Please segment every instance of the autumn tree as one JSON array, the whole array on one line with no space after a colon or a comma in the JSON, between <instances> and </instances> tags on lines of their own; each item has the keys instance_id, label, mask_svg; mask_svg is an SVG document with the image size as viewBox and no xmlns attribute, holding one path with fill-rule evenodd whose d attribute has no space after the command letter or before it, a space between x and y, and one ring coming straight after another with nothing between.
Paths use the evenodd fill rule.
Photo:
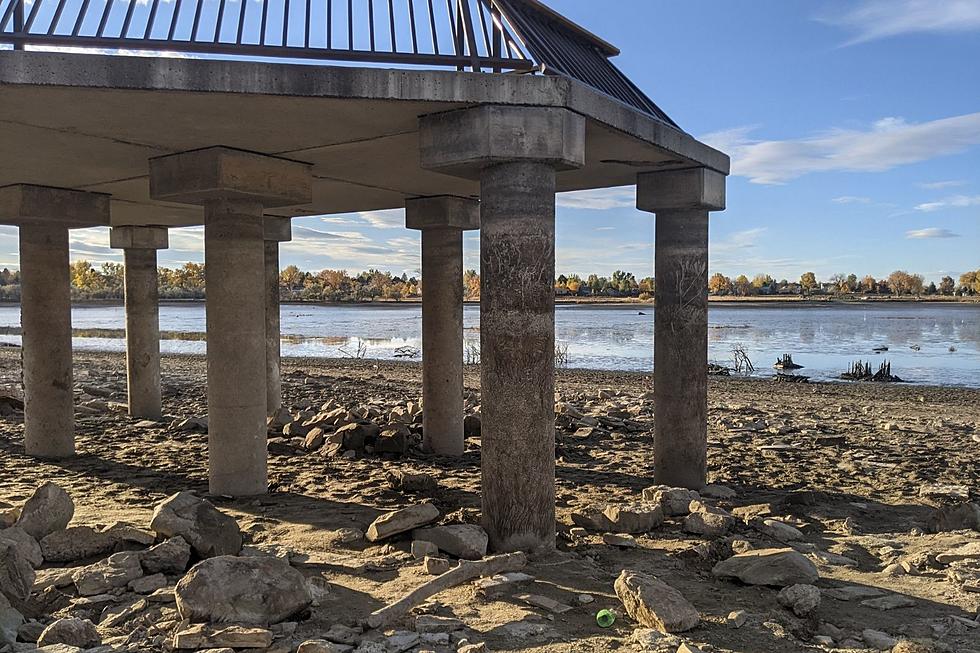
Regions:
<instances>
[{"instance_id":1,"label":"autumn tree","mask_svg":"<svg viewBox=\"0 0 980 653\"><path fill-rule=\"evenodd\" d=\"M818 287L818 285L815 273L811 272L804 272L800 279L800 285L805 294L808 294Z\"/></svg>"},{"instance_id":2,"label":"autumn tree","mask_svg":"<svg viewBox=\"0 0 980 653\"><path fill-rule=\"evenodd\" d=\"M951 276L943 276L938 287L938 292L940 295L949 296L955 292L955 283Z\"/></svg>"},{"instance_id":3,"label":"autumn tree","mask_svg":"<svg viewBox=\"0 0 980 653\"><path fill-rule=\"evenodd\" d=\"M861 282L861 287L864 291L869 293L877 291L877 282L875 278L870 275L866 275Z\"/></svg>"},{"instance_id":4,"label":"autumn tree","mask_svg":"<svg viewBox=\"0 0 980 653\"><path fill-rule=\"evenodd\" d=\"M735 279L733 284L735 293L740 296L747 296L751 291L751 282L743 273Z\"/></svg>"},{"instance_id":5,"label":"autumn tree","mask_svg":"<svg viewBox=\"0 0 980 653\"><path fill-rule=\"evenodd\" d=\"M731 293L733 289L733 284L730 278L720 273L715 273L710 278L708 282L708 289L711 294L718 295L727 295Z\"/></svg>"}]
</instances>

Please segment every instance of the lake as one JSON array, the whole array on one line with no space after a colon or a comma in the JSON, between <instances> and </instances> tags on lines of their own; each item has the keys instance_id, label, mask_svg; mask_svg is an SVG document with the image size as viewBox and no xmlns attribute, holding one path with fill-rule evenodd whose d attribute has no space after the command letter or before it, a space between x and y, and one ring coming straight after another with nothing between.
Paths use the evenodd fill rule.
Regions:
<instances>
[{"instance_id":1,"label":"lake","mask_svg":"<svg viewBox=\"0 0 980 653\"><path fill-rule=\"evenodd\" d=\"M870 361L874 369L884 360L891 361L893 373L912 383L980 387L980 304L891 304L752 305L712 304L709 311L709 360L730 366L733 346L741 344L757 368L756 375L772 375L774 360L783 353L791 353L795 362L805 367L798 372L819 380L835 379L854 360ZM344 357L354 355L362 344L367 358L395 358L398 349L421 347L421 308L418 304L341 305L337 306L283 305L282 310L283 356ZM556 307L557 341L567 348L568 367L652 371L653 306L632 304L628 305L560 305ZM161 305L162 331L205 332L205 310L202 303ZM75 306L72 318L74 328L124 328L123 306ZM75 349L124 351L124 339L74 338ZM206 344L200 340L163 340L160 348L166 353L204 353ZM464 307L465 339L468 345L479 345L479 306ZM19 306L0 306L0 326L19 326ZM19 343L19 336L0 336L0 341ZM888 352L876 353L874 347L888 347Z\"/></svg>"}]
</instances>

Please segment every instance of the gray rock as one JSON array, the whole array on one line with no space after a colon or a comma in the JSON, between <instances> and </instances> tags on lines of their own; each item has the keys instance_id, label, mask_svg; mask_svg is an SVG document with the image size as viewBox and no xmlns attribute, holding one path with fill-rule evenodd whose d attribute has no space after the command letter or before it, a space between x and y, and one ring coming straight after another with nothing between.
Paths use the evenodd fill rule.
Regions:
<instances>
[{"instance_id":1,"label":"gray rock","mask_svg":"<svg viewBox=\"0 0 980 653\"><path fill-rule=\"evenodd\" d=\"M49 534L66 528L74 514L74 503L66 491L59 486L51 482L47 482L36 490L24 505L16 524L37 540L41 539Z\"/></svg>"},{"instance_id":2,"label":"gray rock","mask_svg":"<svg viewBox=\"0 0 980 653\"><path fill-rule=\"evenodd\" d=\"M41 647L56 644L63 644L83 648L91 648L102 644L102 639L95 625L87 619L69 618L65 619L59 619L46 627L37 640L37 645Z\"/></svg>"},{"instance_id":3,"label":"gray rock","mask_svg":"<svg viewBox=\"0 0 980 653\"><path fill-rule=\"evenodd\" d=\"M14 544L18 549L23 557L35 568L41 565L44 561L40 545L34 538L20 527L14 527L0 530L0 540L5 540Z\"/></svg>"},{"instance_id":4,"label":"gray rock","mask_svg":"<svg viewBox=\"0 0 980 653\"><path fill-rule=\"evenodd\" d=\"M219 648L266 649L271 646L274 638L273 632L266 629L234 625L224 626L215 626L208 624L194 624L179 630L174 637L174 648L185 649Z\"/></svg>"},{"instance_id":5,"label":"gray rock","mask_svg":"<svg viewBox=\"0 0 980 653\"><path fill-rule=\"evenodd\" d=\"M415 540L431 542L440 550L455 557L472 560L478 560L486 555L488 544L488 535L481 526L469 524L455 524L414 530L412 535Z\"/></svg>"},{"instance_id":6,"label":"gray rock","mask_svg":"<svg viewBox=\"0 0 980 653\"><path fill-rule=\"evenodd\" d=\"M430 556L437 556L439 552L438 546L431 541L423 540L416 540L411 543L411 552L414 559L421 560Z\"/></svg>"},{"instance_id":7,"label":"gray rock","mask_svg":"<svg viewBox=\"0 0 980 653\"><path fill-rule=\"evenodd\" d=\"M571 512L571 519L577 526L595 531L629 534L649 532L662 524L664 520L664 511L659 503L638 503L621 505L614 504L594 505Z\"/></svg>"},{"instance_id":8,"label":"gray rock","mask_svg":"<svg viewBox=\"0 0 980 653\"><path fill-rule=\"evenodd\" d=\"M12 644L17 640L18 630L24 622L24 617L19 611L12 607L10 603L4 594L0 593L0 648L6 644Z\"/></svg>"},{"instance_id":9,"label":"gray rock","mask_svg":"<svg viewBox=\"0 0 980 653\"><path fill-rule=\"evenodd\" d=\"M73 572L72 579L80 596L93 596L106 593L115 588L125 587L132 581L142 576L143 572L139 562L139 555L134 552L119 552L102 561L80 568Z\"/></svg>"},{"instance_id":10,"label":"gray rock","mask_svg":"<svg viewBox=\"0 0 980 653\"><path fill-rule=\"evenodd\" d=\"M664 633L684 632L693 628L699 624L700 618L698 611L688 602L680 592L655 577L631 570L624 570L617 579L614 586L617 595L622 602L628 614L643 626L656 629Z\"/></svg>"},{"instance_id":11,"label":"gray rock","mask_svg":"<svg viewBox=\"0 0 980 653\"><path fill-rule=\"evenodd\" d=\"M967 543L941 553L936 556L936 560L943 564L949 564L960 561L969 560L980 560L980 541L976 541ZM3 537L3 531L0 531L0 537Z\"/></svg>"},{"instance_id":12,"label":"gray rock","mask_svg":"<svg viewBox=\"0 0 980 653\"><path fill-rule=\"evenodd\" d=\"M918 604L914 599L900 594L893 594L878 598L867 599L860 602L862 606L884 611L902 608L914 607Z\"/></svg>"},{"instance_id":13,"label":"gray rock","mask_svg":"<svg viewBox=\"0 0 980 653\"><path fill-rule=\"evenodd\" d=\"M876 650L883 651L891 651L899 641L884 632L872 629L864 629L862 632L862 639L867 646Z\"/></svg>"},{"instance_id":14,"label":"gray rock","mask_svg":"<svg viewBox=\"0 0 980 653\"><path fill-rule=\"evenodd\" d=\"M219 511L210 503L189 492L180 492L170 497L156 507L150 523L150 528L155 532L166 537L182 536L201 557L228 555L237 555L241 550L243 542L239 525L235 519Z\"/></svg>"},{"instance_id":15,"label":"gray rock","mask_svg":"<svg viewBox=\"0 0 980 653\"><path fill-rule=\"evenodd\" d=\"M659 503L662 507L666 516L681 516L689 513L691 501L701 500L700 494L696 491L683 488L673 488L668 486L658 485L643 490L643 500L648 502Z\"/></svg>"},{"instance_id":16,"label":"gray rock","mask_svg":"<svg viewBox=\"0 0 980 653\"><path fill-rule=\"evenodd\" d=\"M927 525L929 531L935 533L959 530L975 530L980 531L980 504L965 502L954 505L941 507L932 515Z\"/></svg>"},{"instance_id":17,"label":"gray rock","mask_svg":"<svg viewBox=\"0 0 980 653\"><path fill-rule=\"evenodd\" d=\"M691 501L690 506L690 514L684 519L683 530L688 533L714 538L723 536L733 527L736 521L735 517L723 509L705 504L699 501Z\"/></svg>"},{"instance_id":18,"label":"gray rock","mask_svg":"<svg viewBox=\"0 0 980 653\"><path fill-rule=\"evenodd\" d=\"M446 558L430 557L425 557L423 563L424 568L427 574L432 575L440 575L448 571L452 568L452 564Z\"/></svg>"},{"instance_id":19,"label":"gray rock","mask_svg":"<svg viewBox=\"0 0 980 653\"><path fill-rule=\"evenodd\" d=\"M462 621L456 618L433 615L422 615L416 618L415 627L415 631L421 634L434 633L450 633L464 629L465 625Z\"/></svg>"},{"instance_id":20,"label":"gray rock","mask_svg":"<svg viewBox=\"0 0 980 653\"><path fill-rule=\"evenodd\" d=\"M429 503L422 503L413 505L403 509L387 513L375 519L366 532L366 538L372 542L379 541L406 532L435 521L439 516L438 508Z\"/></svg>"},{"instance_id":21,"label":"gray rock","mask_svg":"<svg viewBox=\"0 0 980 653\"><path fill-rule=\"evenodd\" d=\"M99 532L88 526L77 526L54 532L44 537L39 544L45 561L50 562L72 562L106 554L113 551L118 540L108 533Z\"/></svg>"},{"instance_id":22,"label":"gray rock","mask_svg":"<svg viewBox=\"0 0 980 653\"><path fill-rule=\"evenodd\" d=\"M821 602L821 594L819 589L813 585L805 584L796 584L782 589L777 596L778 601L782 606L792 610L798 617L806 617L816 611Z\"/></svg>"},{"instance_id":23,"label":"gray rock","mask_svg":"<svg viewBox=\"0 0 980 653\"><path fill-rule=\"evenodd\" d=\"M0 540L0 593L12 601L17 602L27 600L35 579L35 572L29 561L24 557L16 544L8 540Z\"/></svg>"},{"instance_id":24,"label":"gray rock","mask_svg":"<svg viewBox=\"0 0 980 653\"><path fill-rule=\"evenodd\" d=\"M202 621L217 623L229 622L265 625L281 622L306 610L312 604L312 597L304 577L287 563L275 557L248 557L221 556L205 560L193 567L176 586L177 607L182 618L195 622Z\"/></svg>"},{"instance_id":25,"label":"gray rock","mask_svg":"<svg viewBox=\"0 0 980 653\"><path fill-rule=\"evenodd\" d=\"M163 573L168 574L183 574L186 570L190 559L191 547L183 537L177 536L168 539L140 553L140 562L147 574Z\"/></svg>"},{"instance_id":26,"label":"gray rock","mask_svg":"<svg viewBox=\"0 0 980 653\"><path fill-rule=\"evenodd\" d=\"M716 564L711 572L718 578L736 578L744 583L752 585L769 585L779 587L785 587L796 584L813 584L820 576L814 564L802 554L792 549L760 549L738 554Z\"/></svg>"},{"instance_id":27,"label":"gray rock","mask_svg":"<svg viewBox=\"0 0 980 653\"><path fill-rule=\"evenodd\" d=\"M329 641L321 639L315 640L308 640L300 644L295 653L343 653L344 650L349 650L349 647L341 647Z\"/></svg>"},{"instance_id":28,"label":"gray rock","mask_svg":"<svg viewBox=\"0 0 980 653\"><path fill-rule=\"evenodd\" d=\"M129 588L134 592L138 594L150 594L157 590L167 586L167 580L165 575L161 573L141 577L130 581Z\"/></svg>"}]
</instances>

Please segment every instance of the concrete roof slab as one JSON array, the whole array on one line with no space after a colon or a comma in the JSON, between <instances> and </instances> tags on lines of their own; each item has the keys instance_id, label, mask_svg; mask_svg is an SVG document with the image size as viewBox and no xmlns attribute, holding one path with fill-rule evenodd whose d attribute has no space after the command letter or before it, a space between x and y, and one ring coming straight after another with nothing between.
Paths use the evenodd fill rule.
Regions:
<instances>
[{"instance_id":1,"label":"concrete roof slab","mask_svg":"<svg viewBox=\"0 0 980 653\"><path fill-rule=\"evenodd\" d=\"M0 188L0 224L21 225L40 221L61 223L70 228L82 228L109 225L109 195L66 189L24 184L15 184Z\"/></svg>"}]
</instances>

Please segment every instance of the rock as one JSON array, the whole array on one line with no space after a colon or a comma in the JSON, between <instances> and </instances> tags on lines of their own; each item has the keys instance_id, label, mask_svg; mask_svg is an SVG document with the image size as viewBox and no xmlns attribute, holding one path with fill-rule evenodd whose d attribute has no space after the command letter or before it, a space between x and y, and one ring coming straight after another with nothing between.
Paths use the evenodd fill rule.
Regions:
<instances>
[{"instance_id":1,"label":"rock","mask_svg":"<svg viewBox=\"0 0 980 653\"><path fill-rule=\"evenodd\" d=\"M349 450L362 451L365 447L368 441L377 437L380 432L380 427L374 424L351 423L340 427L329 437L329 441L335 443L342 444L343 448Z\"/></svg>"},{"instance_id":2,"label":"rock","mask_svg":"<svg viewBox=\"0 0 980 653\"><path fill-rule=\"evenodd\" d=\"M556 614L562 614L573 609L573 607L562 603L552 598L540 595L527 594L523 594L515 597L530 604L547 610Z\"/></svg>"},{"instance_id":3,"label":"rock","mask_svg":"<svg viewBox=\"0 0 980 653\"><path fill-rule=\"evenodd\" d=\"M28 562L31 566L36 568L42 564L44 560L40 546L34 538L20 527L13 527L0 530L0 541L6 540L14 544L21 554Z\"/></svg>"},{"instance_id":4,"label":"rock","mask_svg":"<svg viewBox=\"0 0 980 653\"><path fill-rule=\"evenodd\" d=\"M468 414L464 416L464 437L479 437L481 434L481 417L477 414Z\"/></svg>"},{"instance_id":5,"label":"rock","mask_svg":"<svg viewBox=\"0 0 980 653\"><path fill-rule=\"evenodd\" d=\"M415 631L421 634L432 633L450 633L464 629L465 625L462 621L456 618L433 615L422 615L416 618L415 627Z\"/></svg>"},{"instance_id":6,"label":"rock","mask_svg":"<svg viewBox=\"0 0 980 653\"><path fill-rule=\"evenodd\" d=\"M637 548L638 544L634 536L626 534L604 533L602 536L603 543L610 546L614 546L622 548Z\"/></svg>"},{"instance_id":7,"label":"rock","mask_svg":"<svg viewBox=\"0 0 980 653\"><path fill-rule=\"evenodd\" d=\"M897 594L892 594L883 597L863 600L860 604L866 607L884 611L901 608L912 607L918 604L915 600L909 597Z\"/></svg>"},{"instance_id":8,"label":"rock","mask_svg":"<svg viewBox=\"0 0 980 653\"><path fill-rule=\"evenodd\" d=\"M428 474L422 473L412 473L399 470L395 470L384 473L386 480L391 488L398 491L411 493L422 492L429 492L435 490L438 486L437 481Z\"/></svg>"},{"instance_id":9,"label":"rock","mask_svg":"<svg viewBox=\"0 0 980 653\"><path fill-rule=\"evenodd\" d=\"M106 532L99 532L88 526L76 526L52 533L44 537L39 544L45 561L50 562L71 562L103 555L113 551L117 542L116 538Z\"/></svg>"},{"instance_id":10,"label":"rock","mask_svg":"<svg viewBox=\"0 0 980 653\"><path fill-rule=\"evenodd\" d=\"M16 633L18 639L22 642L36 643L41 634L44 630L46 626L43 623L36 621L22 623L17 629ZM4 636L0 633L0 642Z\"/></svg>"},{"instance_id":11,"label":"rock","mask_svg":"<svg viewBox=\"0 0 980 653\"><path fill-rule=\"evenodd\" d=\"M748 613L744 610L739 610L735 611L731 611L727 617L726 622L732 627L736 629L740 628L748 621Z\"/></svg>"},{"instance_id":12,"label":"rock","mask_svg":"<svg viewBox=\"0 0 980 653\"><path fill-rule=\"evenodd\" d=\"M326 432L321 428L317 427L310 430L305 436L304 447L307 451L316 451L322 447L326 438Z\"/></svg>"},{"instance_id":13,"label":"rock","mask_svg":"<svg viewBox=\"0 0 980 653\"><path fill-rule=\"evenodd\" d=\"M243 542L239 525L235 519L219 511L210 503L188 492L180 492L170 497L155 508L149 527L155 532L166 537L182 536L199 556L206 557L238 554L241 550Z\"/></svg>"},{"instance_id":14,"label":"rock","mask_svg":"<svg viewBox=\"0 0 980 653\"><path fill-rule=\"evenodd\" d=\"M930 640L912 640L902 639L892 648L891 653L946 653L948 648L940 646Z\"/></svg>"},{"instance_id":15,"label":"rock","mask_svg":"<svg viewBox=\"0 0 980 653\"><path fill-rule=\"evenodd\" d=\"M891 651L898 642L898 640L881 631L870 629L864 629L862 632L862 639L868 647L881 651Z\"/></svg>"},{"instance_id":16,"label":"rock","mask_svg":"<svg viewBox=\"0 0 980 653\"><path fill-rule=\"evenodd\" d=\"M103 610L99 626L102 628L115 628L120 626L133 619L142 612L148 608L149 604L146 599L138 599L131 602L108 606Z\"/></svg>"},{"instance_id":17,"label":"rock","mask_svg":"<svg viewBox=\"0 0 980 653\"><path fill-rule=\"evenodd\" d=\"M163 573L168 574L182 574L186 571L191 553L191 547L183 537L178 536L166 540L144 551L139 554L140 562L147 574Z\"/></svg>"},{"instance_id":18,"label":"rock","mask_svg":"<svg viewBox=\"0 0 980 653\"><path fill-rule=\"evenodd\" d=\"M141 577L143 573L139 560L139 555L135 552L119 552L101 561L75 570L72 575L72 579L80 596L92 596L106 593L115 588L124 587L131 581Z\"/></svg>"},{"instance_id":19,"label":"rock","mask_svg":"<svg viewBox=\"0 0 980 653\"><path fill-rule=\"evenodd\" d=\"M920 488L919 495L920 497L939 502L954 502L968 500L970 496L970 486L966 485L936 484L931 485L924 485Z\"/></svg>"},{"instance_id":20,"label":"rock","mask_svg":"<svg viewBox=\"0 0 980 653\"><path fill-rule=\"evenodd\" d=\"M435 521L439 516L439 510L431 503L422 503L413 505L403 509L387 513L375 519L366 532L367 539L372 542L379 541L406 532Z\"/></svg>"},{"instance_id":21,"label":"rock","mask_svg":"<svg viewBox=\"0 0 980 653\"><path fill-rule=\"evenodd\" d=\"M469 524L455 524L414 530L412 535L415 540L427 541L433 543L438 549L455 557L471 560L478 560L486 556L488 544L488 535L481 526Z\"/></svg>"},{"instance_id":22,"label":"rock","mask_svg":"<svg viewBox=\"0 0 980 653\"><path fill-rule=\"evenodd\" d=\"M312 596L303 575L278 558L272 557L248 557L220 556L207 559L196 565L178 583L175 590L178 610L182 618L195 622L204 621L215 623L231 622L266 625L281 622L306 610L312 604Z\"/></svg>"},{"instance_id":23,"label":"rock","mask_svg":"<svg viewBox=\"0 0 980 653\"><path fill-rule=\"evenodd\" d=\"M420 540L414 540L411 545L411 555L417 560L422 560L427 557L438 555L439 551L438 547L430 541Z\"/></svg>"},{"instance_id":24,"label":"rock","mask_svg":"<svg viewBox=\"0 0 980 653\"><path fill-rule=\"evenodd\" d=\"M385 429L378 436L373 445L373 451L378 454L388 453L393 454L403 455L408 451L410 443L410 434L401 429Z\"/></svg>"},{"instance_id":25,"label":"rock","mask_svg":"<svg viewBox=\"0 0 980 653\"><path fill-rule=\"evenodd\" d=\"M667 633L683 632L692 629L700 623L699 612L675 589L656 578L636 571L624 570L615 582L615 591L630 616L642 625Z\"/></svg>"},{"instance_id":26,"label":"rock","mask_svg":"<svg viewBox=\"0 0 980 653\"><path fill-rule=\"evenodd\" d=\"M349 627L342 624L333 624L330 628L322 637L332 643L347 645L355 645L362 633L361 627L355 628Z\"/></svg>"},{"instance_id":27,"label":"rock","mask_svg":"<svg viewBox=\"0 0 980 653\"><path fill-rule=\"evenodd\" d=\"M45 536L56 531L65 529L70 521L74 514L74 503L66 491L54 483L47 482L36 490L24 505L16 524L37 540L41 540Z\"/></svg>"},{"instance_id":28,"label":"rock","mask_svg":"<svg viewBox=\"0 0 980 653\"><path fill-rule=\"evenodd\" d=\"M177 632L174 637L174 647L180 649L198 649L208 647L224 647L238 649L264 649L271 646L274 638L272 632L267 629L234 625L226 626L213 626L209 624L194 624Z\"/></svg>"},{"instance_id":29,"label":"rock","mask_svg":"<svg viewBox=\"0 0 980 653\"><path fill-rule=\"evenodd\" d=\"M24 617L19 611L12 607L10 603L4 594L0 593L0 649L6 644L12 644L17 640L18 630L24 622Z\"/></svg>"},{"instance_id":30,"label":"rock","mask_svg":"<svg viewBox=\"0 0 980 653\"><path fill-rule=\"evenodd\" d=\"M948 564L965 560L980 560L980 541L976 541L967 543L958 547L946 551L937 555L936 559L939 563ZM0 531L0 537L3 537L3 531Z\"/></svg>"},{"instance_id":31,"label":"rock","mask_svg":"<svg viewBox=\"0 0 980 653\"><path fill-rule=\"evenodd\" d=\"M691 502L700 500L700 495L697 491L680 488L673 488L668 486L658 485L643 490L643 500L661 505L666 516L680 516L688 514Z\"/></svg>"},{"instance_id":32,"label":"rock","mask_svg":"<svg viewBox=\"0 0 980 653\"><path fill-rule=\"evenodd\" d=\"M980 531L980 504L965 502L954 505L941 507L931 516L927 526L929 532L935 533L959 530L975 530Z\"/></svg>"},{"instance_id":33,"label":"rock","mask_svg":"<svg viewBox=\"0 0 980 653\"><path fill-rule=\"evenodd\" d=\"M790 525L780 521L772 519L753 520L752 525L761 532L779 541L784 542L802 541L806 538L801 531Z\"/></svg>"},{"instance_id":34,"label":"rock","mask_svg":"<svg viewBox=\"0 0 980 653\"><path fill-rule=\"evenodd\" d=\"M701 489L699 492L700 496L714 499L727 500L735 498L738 494L732 489L723 485L710 484Z\"/></svg>"},{"instance_id":35,"label":"rock","mask_svg":"<svg viewBox=\"0 0 980 653\"><path fill-rule=\"evenodd\" d=\"M153 545L156 540L156 534L152 531L138 527L132 524L124 522L116 522L101 531L101 532L110 537L119 545L137 545L140 547L147 547Z\"/></svg>"},{"instance_id":36,"label":"rock","mask_svg":"<svg viewBox=\"0 0 980 653\"><path fill-rule=\"evenodd\" d=\"M165 575L161 573L146 576L130 581L129 586L132 591L138 594L150 594L159 589L166 587L168 583Z\"/></svg>"},{"instance_id":37,"label":"rock","mask_svg":"<svg viewBox=\"0 0 980 653\"><path fill-rule=\"evenodd\" d=\"M102 638L95 626L90 620L75 618L59 619L48 626L42 632L37 641L39 647L55 644L63 644L83 648L91 648L102 644Z\"/></svg>"},{"instance_id":38,"label":"rock","mask_svg":"<svg viewBox=\"0 0 980 653\"><path fill-rule=\"evenodd\" d=\"M40 648L36 649L36 653L88 653L83 649L78 647L65 644L53 644Z\"/></svg>"},{"instance_id":39,"label":"rock","mask_svg":"<svg viewBox=\"0 0 980 653\"><path fill-rule=\"evenodd\" d=\"M295 653L342 653L346 650L350 650L346 647L342 648L326 640L320 639L315 640L308 640L300 644Z\"/></svg>"},{"instance_id":40,"label":"rock","mask_svg":"<svg viewBox=\"0 0 980 653\"><path fill-rule=\"evenodd\" d=\"M591 506L571 512L571 519L577 526L591 530L626 534L647 532L661 525L664 520L664 512L660 505L651 503L639 503L623 505L612 504Z\"/></svg>"},{"instance_id":41,"label":"rock","mask_svg":"<svg viewBox=\"0 0 980 653\"><path fill-rule=\"evenodd\" d=\"M0 592L13 602L20 602L26 600L29 596L36 576L33 568L30 563L22 554L17 544L9 540L0 540Z\"/></svg>"},{"instance_id":42,"label":"rock","mask_svg":"<svg viewBox=\"0 0 980 653\"><path fill-rule=\"evenodd\" d=\"M431 575L440 575L448 571L452 568L452 564L447 559L435 557L426 557L423 562L423 565L426 572Z\"/></svg>"},{"instance_id":43,"label":"rock","mask_svg":"<svg viewBox=\"0 0 980 653\"><path fill-rule=\"evenodd\" d=\"M819 589L813 585L805 584L796 584L782 589L777 596L778 601L782 606L792 610L798 617L806 617L816 611L820 604L821 600L821 594Z\"/></svg>"},{"instance_id":44,"label":"rock","mask_svg":"<svg viewBox=\"0 0 980 653\"><path fill-rule=\"evenodd\" d=\"M699 501L691 501L690 506L690 513L684 520L683 528L684 532L715 538L723 536L734 526L736 520L732 515L723 509L705 504Z\"/></svg>"},{"instance_id":45,"label":"rock","mask_svg":"<svg viewBox=\"0 0 980 653\"><path fill-rule=\"evenodd\" d=\"M716 564L711 572L718 578L736 578L744 583L752 585L769 585L779 587L785 587L796 584L813 584L820 576L814 564L803 555L792 549L760 549L738 554Z\"/></svg>"},{"instance_id":46,"label":"rock","mask_svg":"<svg viewBox=\"0 0 980 653\"><path fill-rule=\"evenodd\" d=\"M489 653L489 650L486 646L486 644L481 642L482 643L460 645L456 653Z\"/></svg>"}]
</instances>

